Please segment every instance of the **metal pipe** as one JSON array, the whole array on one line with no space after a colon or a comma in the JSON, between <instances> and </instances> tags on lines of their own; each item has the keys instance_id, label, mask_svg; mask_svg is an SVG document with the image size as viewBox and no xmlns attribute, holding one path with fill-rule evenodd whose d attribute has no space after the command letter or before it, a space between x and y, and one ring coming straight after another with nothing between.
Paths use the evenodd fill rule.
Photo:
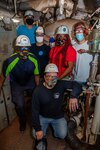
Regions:
<instances>
[{"instance_id":1,"label":"metal pipe","mask_svg":"<svg viewBox=\"0 0 100 150\"><path fill-rule=\"evenodd\" d=\"M84 127L82 140L85 141L86 141L86 136L87 122L88 118L89 106L90 101L91 97L91 91L90 93L86 93L86 104L85 117L85 122Z\"/></svg>"}]
</instances>

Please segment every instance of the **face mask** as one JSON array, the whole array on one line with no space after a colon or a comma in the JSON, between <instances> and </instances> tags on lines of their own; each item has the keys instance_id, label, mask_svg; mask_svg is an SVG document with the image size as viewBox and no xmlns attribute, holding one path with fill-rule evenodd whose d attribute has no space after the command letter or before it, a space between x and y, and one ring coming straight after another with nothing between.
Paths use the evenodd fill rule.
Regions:
<instances>
[{"instance_id":1,"label":"face mask","mask_svg":"<svg viewBox=\"0 0 100 150\"><path fill-rule=\"evenodd\" d=\"M78 41L82 41L84 38L84 34L82 33L78 33L80 34L76 34L76 38Z\"/></svg>"},{"instance_id":2,"label":"face mask","mask_svg":"<svg viewBox=\"0 0 100 150\"><path fill-rule=\"evenodd\" d=\"M58 79L59 78L55 77L53 79L48 82L48 86L51 88L53 88L56 84Z\"/></svg>"},{"instance_id":3,"label":"face mask","mask_svg":"<svg viewBox=\"0 0 100 150\"><path fill-rule=\"evenodd\" d=\"M34 21L34 19L32 18L28 18L27 17L26 22L28 25L32 25Z\"/></svg>"},{"instance_id":4,"label":"face mask","mask_svg":"<svg viewBox=\"0 0 100 150\"><path fill-rule=\"evenodd\" d=\"M38 43L42 43L43 41L43 35L42 37L40 36L36 36L36 40Z\"/></svg>"},{"instance_id":5,"label":"face mask","mask_svg":"<svg viewBox=\"0 0 100 150\"><path fill-rule=\"evenodd\" d=\"M64 45L66 41L65 39L61 40L62 39L57 39L56 41L56 45L61 46L59 45Z\"/></svg>"},{"instance_id":6,"label":"face mask","mask_svg":"<svg viewBox=\"0 0 100 150\"><path fill-rule=\"evenodd\" d=\"M56 45L61 46L65 44L67 40L67 38L65 37L61 38L61 37L56 36L55 43L56 41Z\"/></svg>"},{"instance_id":7,"label":"face mask","mask_svg":"<svg viewBox=\"0 0 100 150\"><path fill-rule=\"evenodd\" d=\"M21 50L23 51L20 51L19 55L21 60L22 58L24 60L28 58L28 51L26 50Z\"/></svg>"}]
</instances>

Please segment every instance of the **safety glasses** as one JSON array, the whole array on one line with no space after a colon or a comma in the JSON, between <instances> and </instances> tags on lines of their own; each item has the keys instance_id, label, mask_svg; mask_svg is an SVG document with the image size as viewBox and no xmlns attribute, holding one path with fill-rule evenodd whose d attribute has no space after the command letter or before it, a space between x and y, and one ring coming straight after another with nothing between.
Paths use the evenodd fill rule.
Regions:
<instances>
[{"instance_id":1,"label":"safety glasses","mask_svg":"<svg viewBox=\"0 0 100 150\"><path fill-rule=\"evenodd\" d=\"M46 78L50 79L54 79L59 78L57 76L45 75Z\"/></svg>"},{"instance_id":2,"label":"safety glasses","mask_svg":"<svg viewBox=\"0 0 100 150\"><path fill-rule=\"evenodd\" d=\"M78 33L83 33L84 32L83 29L78 29L74 32L77 34Z\"/></svg>"},{"instance_id":3,"label":"safety glasses","mask_svg":"<svg viewBox=\"0 0 100 150\"><path fill-rule=\"evenodd\" d=\"M27 47L20 47L20 51L24 51L25 50L26 51L30 49Z\"/></svg>"}]
</instances>

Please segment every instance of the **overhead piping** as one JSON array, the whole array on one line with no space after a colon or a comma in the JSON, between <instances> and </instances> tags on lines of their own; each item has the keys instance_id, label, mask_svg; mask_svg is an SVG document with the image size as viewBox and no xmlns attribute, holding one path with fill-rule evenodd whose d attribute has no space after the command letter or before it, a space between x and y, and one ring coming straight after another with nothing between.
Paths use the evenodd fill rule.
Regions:
<instances>
[{"instance_id":1,"label":"overhead piping","mask_svg":"<svg viewBox=\"0 0 100 150\"><path fill-rule=\"evenodd\" d=\"M10 4L10 8L7 3L3 2L0 2L0 7L5 9L8 10L13 10L14 8L13 4Z\"/></svg>"}]
</instances>

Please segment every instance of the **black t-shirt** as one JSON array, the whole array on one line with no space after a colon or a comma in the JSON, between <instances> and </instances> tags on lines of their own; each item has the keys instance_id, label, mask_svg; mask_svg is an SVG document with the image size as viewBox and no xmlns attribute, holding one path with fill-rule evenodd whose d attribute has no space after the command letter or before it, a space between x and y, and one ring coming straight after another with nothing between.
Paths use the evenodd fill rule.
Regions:
<instances>
[{"instance_id":1,"label":"black t-shirt","mask_svg":"<svg viewBox=\"0 0 100 150\"><path fill-rule=\"evenodd\" d=\"M45 67L48 63L49 59L49 53L51 48L49 47L51 46L46 46L48 45L44 44L41 46L37 46L36 44L32 44L32 46L30 48L30 52L34 54L37 58L39 62L40 66L40 74L42 74L43 76Z\"/></svg>"},{"instance_id":2,"label":"black t-shirt","mask_svg":"<svg viewBox=\"0 0 100 150\"><path fill-rule=\"evenodd\" d=\"M60 118L64 116L63 107L62 109L63 101L63 95L66 89L72 89L71 96L75 98L77 98L81 92L82 88L81 90L81 85L74 81L69 81L59 80L53 89L47 89L43 84L43 83L36 88L33 94L32 103L32 115L33 125L36 131L37 129L37 131L41 130L40 122L39 119L39 115L42 115L43 117L56 119Z\"/></svg>"}]
</instances>

